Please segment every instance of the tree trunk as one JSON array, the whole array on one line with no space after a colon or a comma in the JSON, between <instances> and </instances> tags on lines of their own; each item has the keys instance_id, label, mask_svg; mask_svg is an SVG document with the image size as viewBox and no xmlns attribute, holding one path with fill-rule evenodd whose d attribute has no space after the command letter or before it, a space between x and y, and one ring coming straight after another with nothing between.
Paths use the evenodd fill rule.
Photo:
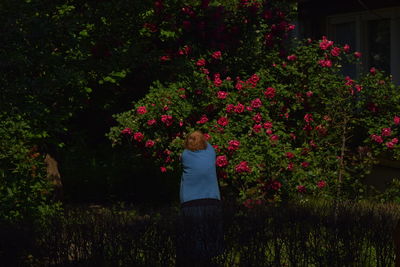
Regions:
<instances>
[{"instance_id":1,"label":"tree trunk","mask_svg":"<svg viewBox=\"0 0 400 267\"><path fill-rule=\"evenodd\" d=\"M52 185L54 190L53 193L52 199L55 201L62 201L63 197L63 188L61 178L58 167L58 163L50 154L46 154L45 158L45 162L47 166L46 168L47 174L47 178L50 182Z\"/></svg>"}]
</instances>

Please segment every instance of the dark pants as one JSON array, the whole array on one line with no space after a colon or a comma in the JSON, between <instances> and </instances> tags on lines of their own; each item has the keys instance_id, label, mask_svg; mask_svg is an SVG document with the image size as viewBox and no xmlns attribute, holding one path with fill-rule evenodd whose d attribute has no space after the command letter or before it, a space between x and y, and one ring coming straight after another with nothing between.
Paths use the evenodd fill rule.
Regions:
<instances>
[{"instance_id":1,"label":"dark pants","mask_svg":"<svg viewBox=\"0 0 400 267\"><path fill-rule=\"evenodd\" d=\"M188 266L192 267L197 266L216 266L212 264L212 258L223 253L224 248L222 218L222 208L220 202L215 200L207 201L193 201L188 205L182 205L180 218L178 223L176 252L177 256L177 266Z\"/></svg>"}]
</instances>

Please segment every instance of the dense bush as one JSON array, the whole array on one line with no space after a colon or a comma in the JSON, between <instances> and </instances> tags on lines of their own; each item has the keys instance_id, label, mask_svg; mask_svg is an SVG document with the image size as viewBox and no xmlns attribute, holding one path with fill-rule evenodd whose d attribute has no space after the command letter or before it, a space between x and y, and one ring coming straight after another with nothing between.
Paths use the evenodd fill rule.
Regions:
<instances>
[{"instance_id":1,"label":"dense bush","mask_svg":"<svg viewBox=\"0 0 400 267\"><path fill-rule=\"evenodd\" d=\"M324 38L317 42L306 41L293 47L285 59L272 51L268 54L271 65L262 66L256 73L243 77L209 71L207 65L215 66L214 61L219 61L219 66L223 66L226 55L217 51L206 58L192 61L192 74L173 83L163 84L156 82L144 98L136 102L133 109L116 116L119 126L113 128L109 137L116 143L124 139L136 146L141 154L152 158L159 164L161 172L173 171L179 174L180 164L179 159L185 134L196 129L202 130L217 152L217 161L220 183L230 189L234 196L247 203L279 200L283 197L302 197L310 194L328 197L336 196L359 199L363 197L364 188L361 181L381 155L396 159L400 159L400 152L398 143L400 119L399 93L386 74L374 69L357 80L342 76L341 67L348 62L352 62L361 55L357 52L351 52L348 46L336 46L333 42Z\"/></svg>"},{"instance_id":2,"label":"dense bush","mask_svg":"<svg viewBox=\"0 0 400 267\"><path fill-rule=\"evenodd\" d=\"M21 116L10 117L0 113L0 209L0 222L18 222L22 221L31 222L40 222L44 219L55 214L60 209L59 204L49 202L52 190L51 186L46 178L46 173L44 163L44 155L40 153L35 145L38 139L44 138L41 133L36 133L32 129L27 121Z\"/></svg>"},{"instance_id":3,"label":"dense bush","mask_svg":"<svg viewBox=\"0 0 400 267\"><path fill-rule=\"evenodd\" d=\"M308 203L300 204L272 205L264 205L251 209L226 203L224 213L225 253L213 259L217 265L226 266L354 266L366 267L371 266L394 266L394 252L392 238L392 233L399 218L398 206L366 205L343 203L337 206L326 203ZM18 225L6 228L6 233L0 240L0 255L3 264L9 262L11 266L17 266L16 261L24 262L28 266L91 266L95 265L106 266L174 266L176 234L180 227L176 209L168 209L143 215L131 210L98 208L92 209L79 209L67 210L63 219L53 221L47 228L31 229L25 227L23 232ZM16 258L4 253L4 241L9 240L8 236L14 236L13 244L23 241L25 256L20 255Z\"/></svg>"}]
</instances>

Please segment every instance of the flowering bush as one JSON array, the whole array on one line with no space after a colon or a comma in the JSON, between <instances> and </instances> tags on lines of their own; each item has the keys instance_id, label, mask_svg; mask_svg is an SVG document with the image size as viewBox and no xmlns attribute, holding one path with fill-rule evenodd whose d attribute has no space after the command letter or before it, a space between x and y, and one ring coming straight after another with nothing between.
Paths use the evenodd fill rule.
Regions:
<instances>
[{"instance_id":1,"label":"flowering bush","mask_svg":"<svg viewBox=\"0 0 400 267\"><path fill-rule=\"evenodd\" d=\"M202 130L217 152L216 162L221 185L231 189L239 199L278 200L285 196L312 194L329 196L337 192L349 196L359 196L361 178L368 172L377 159L383 155L400 159L400 145L398 141L400 131L400 118L399 95L388 77L376 69L357 80L342 76L340 71L343 63L354 60L358 54L350 52L348 47L335 46L333 42L325 38L318 42L307 41L293 48L285 60L276 56L276 62L247 77L232 77L210 72L193 59L193 75L186 80L166 85L155 83L148 94L135 104L135 108L116 116L119 125L113 128L109 136L115 143L124 138L135 145L143 155L153 157L162 171L179 171L180 155L185 134L196 129ZM213 54L206 61L212 60Z\"/></svg>"}]
</instances>

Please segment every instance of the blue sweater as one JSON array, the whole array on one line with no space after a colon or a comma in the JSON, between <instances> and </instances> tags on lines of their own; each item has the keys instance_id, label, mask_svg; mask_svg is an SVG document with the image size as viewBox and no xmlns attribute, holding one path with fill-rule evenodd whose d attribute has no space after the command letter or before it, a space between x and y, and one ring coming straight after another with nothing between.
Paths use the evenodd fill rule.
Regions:
<instances>
[{"instance_id":1,"label":"blue sweater","mask_svg":"<svg viewBox=\"0 0 400 267\"><path fill-rule=\"evenodd\" d=\"M204 150L192 151L185 149L182 154L183 173L181 178L180 197L181 203L193 200L207 198L220 199L220 194L217 179L215 162L216 164L216 156L214 148L207 142L207 148Z\"/></svg>"}]
</instances>

